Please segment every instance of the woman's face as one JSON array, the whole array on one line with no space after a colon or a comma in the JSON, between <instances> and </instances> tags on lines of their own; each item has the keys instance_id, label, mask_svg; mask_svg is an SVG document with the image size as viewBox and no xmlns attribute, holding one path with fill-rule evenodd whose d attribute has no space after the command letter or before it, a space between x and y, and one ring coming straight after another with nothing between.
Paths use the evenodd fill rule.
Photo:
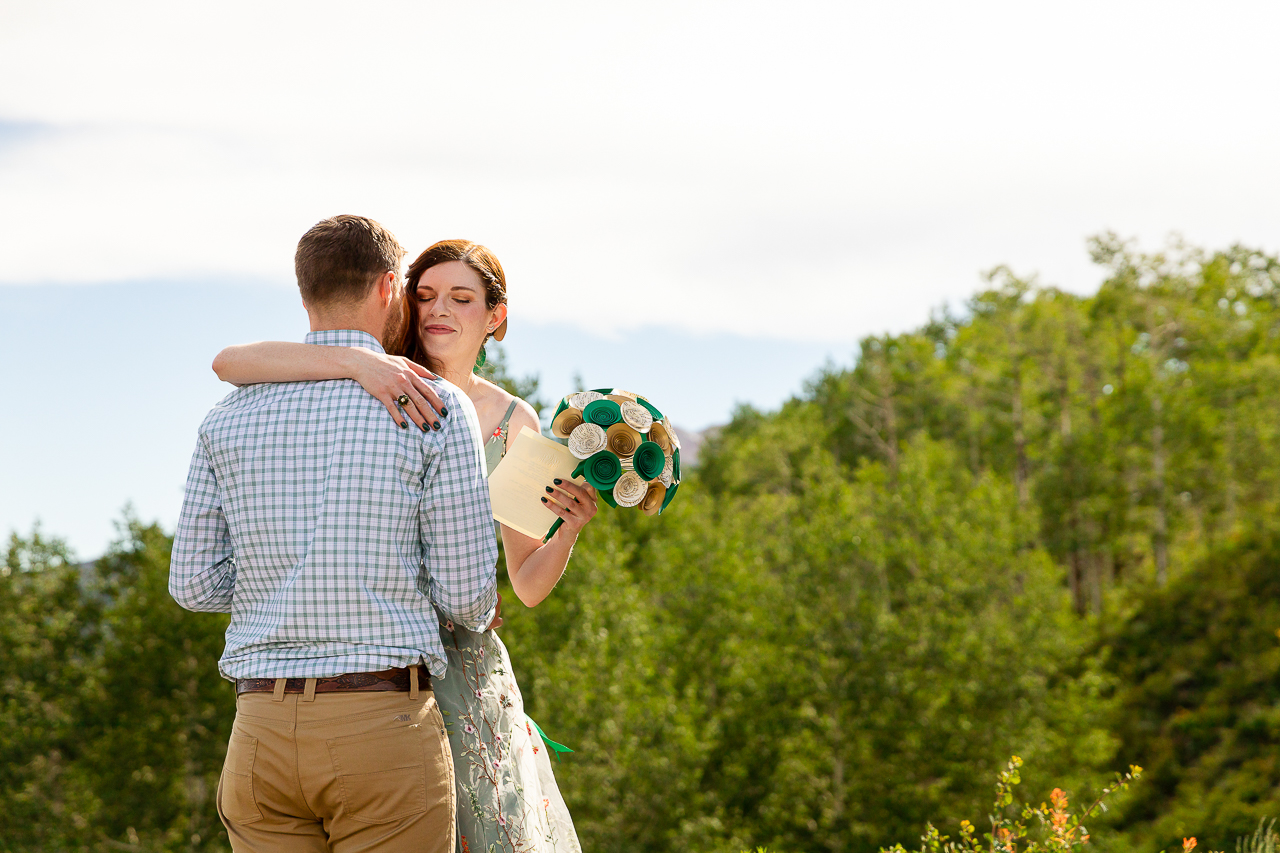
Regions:
<instances>
[{"instance_id":1,"label":"woman's face","mask_svg":"<svg viewBox=\"0 0 1280 853\"><path fill-rule=\"evenodd\" d=\"M433 358L448 362L474 360L491 326L496 325L495 314L505 309L502 304L491 310L486 307L486 293L481 277L462 261L450 261L433 266L424 271L419 279L416 292L418 323L417 333L424 351Z\"/></svg>"}]
</instances>

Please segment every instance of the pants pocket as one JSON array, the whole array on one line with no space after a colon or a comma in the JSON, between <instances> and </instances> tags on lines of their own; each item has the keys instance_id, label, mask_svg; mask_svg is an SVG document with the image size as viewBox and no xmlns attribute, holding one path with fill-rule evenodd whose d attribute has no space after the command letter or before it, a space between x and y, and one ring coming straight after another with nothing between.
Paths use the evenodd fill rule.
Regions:
<instances>
[{"instance_id":1,"label":"pants pocket","mask_svg":"<svg viewBox=\"0 0 1280 853\"><path fill-rule=\"evenodd\" d=\"M218 810L226 820L239 824L247 824L263 818L255 797L253 771L258 742L256 738L232 732L230 737L227 753L218 788Z\"/></svg>"},{"instance_id":2,"label":"pants pocket","mask_svg":"<svg viewBox=\"0 0 1280 853\"><path fill-rule=\"evenodd\" d=\"M425 813L428 808L428 775L435 776L439 771L428 767L424 740L438 735L424 724L420 726L406 726L386 731L329 739L327 743L339 786L345 817L367 823L385 823Z\"/></svg>"}]
</instances>

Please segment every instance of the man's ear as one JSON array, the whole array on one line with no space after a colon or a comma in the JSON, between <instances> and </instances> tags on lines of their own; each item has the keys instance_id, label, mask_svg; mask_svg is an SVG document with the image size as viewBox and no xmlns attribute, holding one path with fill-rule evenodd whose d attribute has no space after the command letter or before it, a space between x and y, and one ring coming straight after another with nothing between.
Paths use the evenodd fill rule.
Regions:
<instances>
[{"instance_id":1,"label":"man's ear","mask_svg":"<svg viewBox=\"0 0 1280 853\"><path fill-rule=\"evenodd\" d=\"M378 291L381 302L384 307L390 306L395 297L397 290L397 274L393 271L386 271L378 281Z\"/></svg>"}]
</instances>

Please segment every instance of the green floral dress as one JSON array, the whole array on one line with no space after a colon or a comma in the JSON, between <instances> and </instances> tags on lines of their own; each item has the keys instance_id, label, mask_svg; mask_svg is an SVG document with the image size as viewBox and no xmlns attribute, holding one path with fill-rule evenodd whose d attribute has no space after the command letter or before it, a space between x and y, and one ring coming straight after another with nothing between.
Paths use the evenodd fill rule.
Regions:
<instances>
[{"instance_id":1,"label":"green floral dress","mask_svg":"<svg viewBox=\"0 0 1280 853\"><path fill-rule=\"evenodd\" d=\"M548 749L534 723L525 715L522 697L511 666L507 649L494 631L476 633L446 621L440 628L448 659L447 677L433 682L434 694L445 719L454 760L457 798L458 852L463 853L518 853L582 853L567 807L555 782ZM514 403L485 447L490 473L505 450L508 422L515 407Z\"/></svg>"}]
</instances>

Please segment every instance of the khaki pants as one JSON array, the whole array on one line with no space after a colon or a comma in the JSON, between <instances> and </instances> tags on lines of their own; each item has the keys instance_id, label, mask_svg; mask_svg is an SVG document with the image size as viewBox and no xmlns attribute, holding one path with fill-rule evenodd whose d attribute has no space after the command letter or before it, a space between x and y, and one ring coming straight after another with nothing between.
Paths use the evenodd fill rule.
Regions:
<instances>
[{"instance_id":1,"label":"khaki pants","mask_svg":"<svg viewBox=\"0 0 1280 853\"><path fill-rule=\"evenodd\" d=\"M412 699L410 692L354 692L307 694L244 693L237 697L237 711L217 795L218 811L236 853L303 851L307 853L356 853L360 851L451 853L455 848L455 803L453 763L441 713L431 690L423 690Z\"/></svg>"}]
</instances>

